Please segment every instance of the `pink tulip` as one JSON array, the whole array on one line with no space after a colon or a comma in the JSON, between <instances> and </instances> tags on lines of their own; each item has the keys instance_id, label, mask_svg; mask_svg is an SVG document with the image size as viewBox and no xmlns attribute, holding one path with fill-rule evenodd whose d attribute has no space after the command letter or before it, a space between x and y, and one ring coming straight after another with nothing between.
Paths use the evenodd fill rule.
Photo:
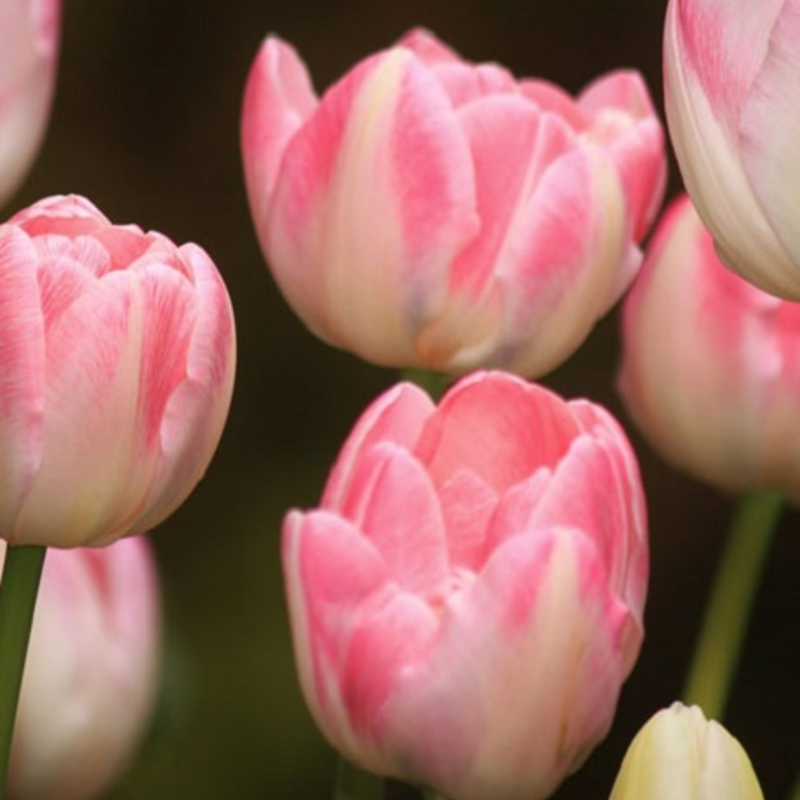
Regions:
<instances>
[{"instance_id":1,"label":"pink tulip","mask_svg":"<svg viewBox=\"0 0 800 800\"><path fill-rule=\"evenodd\" d=\"M56 74L56 61L60 28L60 0L1 0L0 5L0 204L4 203L21 183L39 149L49 114Z\"/></svg>"},{"instance_id":2,"label":"pink tulip","mask_svg":"<svg viewBox=\"0 0 800 800\"><path fill-rule=\"evenodd\" d=\"M624 305L624 350L620 383L622 395L633 418L658 452L673 464L714 485L736 491L760 488L782 489L800 497L800 449L797 432L800 421L800 304L782 301L760 291L726 269L718 259L710 234L704 229L687 196L675 201L658 227L640 276Z\"/></svg>"},{"instance_id":3,"label":"pink tulip","mask_svg":"<svg viewBox=\"0 0 800 800\"><path fill-rule=\"evenodd\" d=\"M202 477L220 437L231 398L235 356L235 337L230 301L220 275L205 252L192 243L177 247L159 233L144 233L136 226L114 226L90 203L81 197L53 197L35 204L0 227L0 538L12 544L36 544L63 547L105 544L120 537L152 528L178 507Z\"/></svg>"},{"instance_id":4,"label":"pink tulip","mask_svg":"<svg viewBox=\"0 0 800 800\"><path fill-rule=\"evenodd\" d=\"M313 332L328 342L379 364L463 373L479 366L503 367L527 375L543 374L568 357L625 289L640 265L637 244L660 205L665 174L662 130L640 75L619 71L596 80L575 99L542 80L518 80L497 64L470 65L427 32L416 30L389 49L363 60L318 100L302 61L291 47L277 38L267 37L252 68L243 104L242 147L250 204L262 249L288 302Z\"/></svg>"},{"instance_id":5,"label":"pink tulip","mask_svg":"<svg viewBox=\"0 0 800 800\"><path fill-rule=\"evenodd\" d=\"M155 569L149 545L143 537L135 537L102 549L51 550L45 561L14 734L7 800L91 800L106 791L127 765L144 732L154 706L157 685L159 638L159 607ZM6 546L0 541L0 570Z\"/></svg>"},{"instance_id":6,"label":"pink tulip","mask_svg":"<svg viewBox=\"0 0 800 800\"><path fill-rule=\"evenodd\" d=\"M534 800L548 796L568 773L576 769L610 727L622 682L632 669L640 647L647 574L646 511L637 465L624 433L605 410L586 401L566 402L546 390L502 373L475 373L452 388L437 407L415 386L403 383L379 398L358 421L332 471L319 510L289 512L284 523L283 556L296 657L306 701L326 738L348 758L371 771L425 784L453 800Z\"/></svg>"},{"instance_id":7,"label":"pink tulip","mask_svg":"<svg viewBox=\"0 0 800 800\"><path fill-rule=\"evenodd\" d=\"M703 221L715 238L720 256L729 267L764 290L789 299L800 300L800 0L671 0L667 9L664 58L666 108L670 131L686 186Z\"/></svg>"}]
</instances>

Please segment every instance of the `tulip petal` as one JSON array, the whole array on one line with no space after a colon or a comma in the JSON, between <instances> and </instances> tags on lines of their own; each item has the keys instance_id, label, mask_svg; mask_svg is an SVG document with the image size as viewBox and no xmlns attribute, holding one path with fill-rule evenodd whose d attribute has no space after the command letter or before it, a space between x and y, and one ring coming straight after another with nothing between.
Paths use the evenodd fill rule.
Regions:
<instances>
[{"instance_id":1,"label":"tulip petal","mask_svg":"<svg viewBox=\"0 0 800 800\"><path fill-rule=\"evenodd\" d=\"M619 170L627 199L628 211L632 219L632 231L635 242L641 240L652 222L662 202L666 184L667 172L664 156L664 134L641 75L634 71L617 71L603 77L592 83L580 96L580 104L592 118L590 138L593 142L605 145Z\"/></svg>"},{"instance_id":2,"label":"tulip petal","mask_svg":"<svg viewBox=\"0 0 800 800\"><path fill-rule=\"evenodd\" d=\"M136 424L140 393L141 334L144 321L141 295L137 281L131 281L131 273L111 272L70 306L51 333L47 345L47 379L44 419L44 459L35 484L25 503L19 522L34 542L49 545L69 540L90 541L102 536L114 539L129 516L137 512L152 474L153 460L139 450ZM74 420L92 419L92 426L75 426ZM134 462L140 465L132 476L130 466Z\"/></svg>"},{"instance_id":3,"label":"tulip petal","mask_svg":"<svg viewBox=\"0 0 800 800\"><path fill-rule=\"evenodd\" d=\"M439 507L439 502L429 478L422 466L403 448L384 442L365 453L359 461L353 476L349 494L341 510L342 516L352 522L373 544L381 555L394 579L403 590L425 597L439 596L448 588L449 566L444 524Z\"/></svg>"},{"instance_id":4,"label":"tulip petal","mask_svg":"<svg viewBox=\"0 0 800 800\"><path fill-rule=\"evenodd\" d=\"M797 222L800 205L800 115L798 111L798 89L800 85L800 0L784 0L771 35L767 55L743 107L741 121L742 157L748 178L776 234L800 270L800 227Z\"/></svg>"},{"instance_id":5,"label":"tulip petal","mask_svg":"<svg viewBox=\"0 0 800 800\"><path fill-rule=\"evenodd\" d=\"M389 585L390 577L382 558L368 540L345 520L323 511L303 515L293 511L284 522L283 557L299 672L307 701L315 711L326 735L347 754L358 754L358 761L368 767L376 755L368 730L379 721L384 703L398 674L402 674L426 652L436 628L435 619L427 605ZM366 731L367 740L355 738Z\"/></svg>"},{"instance_id":6,"label":"tulip petal","mask_svg":"<svg viewBox=\"0 0 800 800\"><path fill-rule=\"evenodd\" d=\"M362 414L344 445L328 480L322 500L322 505L327 508L340 509L349 493L354 471L363 455L379 442L390 442L412 450L416 444L424 424L435 408L429 396L414 384L402 383L383 394Z\"/></svg>"},{"instance_id":7,"label":"tulip petal","mask_svg":"<svg viewBox=\"0 0 800 800\"><path fill-rule=\"evenodd\" d=\"M423 672L409 672L395 689L387 708L385 738L395 744L393 758L404 770L448 796L474 800L494 796L515 800L548 796L564 776L578 766L590 748L605 735L617 699L619 683L619 662L608 626L609 603L591 543L581 535L565 530L551 532L538 530L512 539L495 552L479 580L451 599L442 619L442 632ZM497 713L497 709L514 707L514 713Z\"/></svg>"},{"instance_id":8,"label":"tulip petal","mask_svg":"<svg viewBox=\"0 0 800 800\"><path fill-rule=\"evenodd\" d=\"M254 220L263 219L268 211L284 153L288 144L297 131L313 113L318 104L306 67L293 48L277 37L271 36L264 41L254 62L246 84L243 105L241 129L241 145L243 154L248 195Z\"/></svg>"},{"instance_id":9,"label":"tulip petal","mask_svg":"<svg viewBox=\"0 0 800 800\"><path fill-rule=\"evenodd\" d=\"M447 534L450 562L454 570L464 570L477 573L483 566L487 557L487 533L490 521L498 503L498 495L471 470L463 469L455 472L439 489L439 500Z\"/></svg>"},{"instance_id":10,"label":"tulip petal","mask_svg":"<svg viewBox=\"0 0 800 800\"><path fill-rule=\"evenodd\" d=\"M11 226L2 226L0 230L0 284L4 288L0 295L0 355L0 531L14 530L15 520L42 460L45 365L44 322L37 276L37 262L35 248L28 237Z\"/></svg>"},{"instance_id":11,"label":"tulip petal","mask_svg":"<svg viewBox=\"0 0 800 800\"><path fill-rule=\"evenodd\" d=\"M139 531L148 530L163 521L183 502L202 476L221 437L233 389L236 342L233 315L229 296L220 276L207 254L199 247L190 244L180 247L178 254L188 266L193 281L170 281L165 269L157 263L153 265L151 288L150 314L161 324L148 324L144 353L151 356L143 364L143 394L146 398L145 422L147 439L159 454L159 461L148 496L148 510L136 524ZM165 360L163 349L147 342L171 341L171 365ZM185 307L183 325L167 323L167 317L177 316L179 303ZM164 293L166 286L174 288L171 296ZM179 364L175 359L179 354L183 358ZM176 277L181 272L173 268Z\"/></svg>"},{"instance_id":12,"label":"tulip petal","mask_svg":"<svg viewBox=\"0 0 800 800\"><path fill-rule=\"evenodd\" d=\"M449 262L476 230L472 168L468 149L444 91L428 70L406 48L395 48L364 61L325 95L318 110L298 132L289 145L276 187L274 207L266 223L266 253L278 282L293 307L318 335L380 364L415 363L412 332L419 321L437 312L446 288ZM383 332L379 338L372 334L376 327Z\"/></svg>"},{"instance_id":13,"label":"tulip petal","mask_svg":"<svg viewBox=\"0 0 800 800\"><path fill-rule=\"evenodd\" d=\"M510 487L527 477L540 467L555 465L564 454L576 432L576 426L564 403L548 391L507 374L499 373L477 373L461 381L447 393L425 426L416 449L417 456L427 467L436 486L442 486L463 464L469 464L474 473L498 494L502 494Z\"/></svg>"},{"instance_id":14,"label":"tulip petal","mask_svg":"<svg viewBox=\"0 0 800 800\"><path fill-rule=\"evenodd\" d=\"M430 31L424 28L418 27L409 31L397 42L397 46L405 48L413 52L415 56L427 65L432 67L437 65L462 63L462 60L456 52L444 43Z\"/></svg>"},{"instance_id":15,"label":"tulip petal","mask_svg":"<svg viewBox=\"0 0 800 800\"><path fill-rule=\"evenodd\" d=\"M800 298L797 282L797 270L774 232L753 192L739 156L740 137L739 116L744 96L766 51L769 32L783 0L766 0L756 4L742 0L735 0L735 14L728 0L707 0L703 4L673 0L668 7L665 27L664 54L665 104L670 132L685 184L726 265L765 290L784 297Z\"/></svg>"}]
</instances>

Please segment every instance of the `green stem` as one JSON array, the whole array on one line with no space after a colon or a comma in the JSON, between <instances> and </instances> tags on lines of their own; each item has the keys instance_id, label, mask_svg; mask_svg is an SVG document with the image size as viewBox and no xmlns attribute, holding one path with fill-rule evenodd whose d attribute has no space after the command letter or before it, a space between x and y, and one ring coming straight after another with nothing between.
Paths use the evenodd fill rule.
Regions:
<instances>
[{"instance_id":1,"label":"green stem","mask_svg":"<svg viewBox=\"0 0 800 800\"><path fill-rule=\"evenodd\" d=\"M0 796L6 785L6 779L19 694L38 587L46 549L38 546L7 547L0 585Z\"/></svg>"},{"instance_id":2,"label":"green stem","mask_svg":"<svg viewBox=\"0 0 800 800\"><path fill-rule=\"evenodd\" d=\"M684 693L685 702L699 705L709 719L722 720L731 685L741 652L749 617L783 502L783 497L777 493L757 493L743 496L739 502L709 600Z\"/></svg>"}]
</instances>

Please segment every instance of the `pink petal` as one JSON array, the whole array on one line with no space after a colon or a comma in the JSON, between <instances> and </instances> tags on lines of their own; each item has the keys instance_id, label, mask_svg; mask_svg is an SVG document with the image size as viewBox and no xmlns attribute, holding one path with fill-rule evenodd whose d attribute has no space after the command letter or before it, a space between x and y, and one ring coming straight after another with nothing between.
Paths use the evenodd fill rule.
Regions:
<instances>
[{"instance_id":1,"label":"pink petal","mask_svg":"<svg viewBox=\"0 0 800 800\"><path fill-rule=\"evenodd\" d=\"M575 133L580 133L587 127L589 120L587 115L575 99L558 86L549 82L537 79L525 79L519 82L520 91L524 96L535 104L540 113L550 113L559 118Z\"/></svg>"},{"instance_id":2,"label":"pink petal","mask_svg":"<svg viewBox=\"0 0 800 800\"><path fill-rule=\"evenodd\" d=\"M681 52L681 59L690 80L699 82L715 111L729 131L736 131L743 103L767 54L770 33L786 0L759 0L758 4L747 0L673 0L668 13L675 27L670 35Z\"/></svg>"},{"instance_id":3,"label":"pink petal","mask_svg":"<svg viewBox=\"0 0 800 800\"><path fill-rule=\"evenodd\" d=\"M178 303L188 303L183 319L184 330L177 336L171 365L164 359L149 376L144 375L150 422L149 433L158 438L150 440L160 456L148 500L148 513L139 520L138 529L146 530L158 524L180 505L200 480L220 440L232 396L236 359L236 340L233 314L228 293L220 276L207 254L196 245L186 244L178 250L179 257L189 268L192 278L192 295L187 297L188 281L174 281L175 296L162 298L164 307L153 306L151 312L163 321L162 311L172 308L171 314L177 316ZM163 359L164 353L154 347L151 352L155 360ZM157 329L151 323L149 336Z\"/></svg>"},{"instance_id":4,"label":"pink petal","mask_svg":"<svg viewBox=\"0 0 800 800\"><path fill-rule=\"evenodd\" d=\"M519 798L548 796L568 771L574 770L609 727L621 681L615 638L620 619L601 582L591 579L597 564L591 545L580 536L564 530L558 532L538 531L511 540L494 555L478 580L452 599L443 616L441 634L422 671L409 673L397 686L385 710L386 740L395 743L394 759L403 768L447 796L473 800L493 796ZM514 714L497 712L513 707Z\"/></svg>"},{"instance_id":5,"label":"pink petal","mask_svg":"<svg viewBox=\"0 0 800 800\"><path fill-rule=\"evenodd\" d=\"M241 144L249 199L257 230L261 231L270 203L284 153L288 144L297 131L313 113L318 104L307 70L294 49L279 38L270 36L264 41L254 62L246 84L243 104L241 128Z\"/></svg>"},{"instance_id":6,"label":"pink petal","mask_svg":"<svg viewBox=\"0 0 800 800\"><path fill-rule=\"evenodd\" d=\"M358 461L348 497L340 513L364 533L384 559L392 579L404 590L429 598L441 595L445 590L449 575L448 553L444 525L437 496L425 471L406 449L385 442L375 446Z\"/></svg>"},{"instance_id":7,"label":"pink petal","mask_svg":"<svg viewBox=\"0 0 800 800\"><path fill-rule=\"evenodd\" d=\"M632 71L617 71L592 83L581 95L580 104L592 118L590 140L606 146L620 173L628 203L628 213L632 218L632 233L635 241L640 241L651 224L662 202L666 183L667 169L663 130L651 102L647 88L640 74Z\"/></svg>"},{"instance_id":8,"label":"pink petal","mask_svg":"<svg viewBox=\"0 0 800 800\"><path fill-rule=\"evenodd\" d=\"M489 486L470 470L464 469L456 472L439 490L439 500L447 534L450 563L455 571L464 570L475 572L481 570L490 549L487 545L487 533L490 520L497 506L498 498L496 494Z\"/></svg>"},{"instance_id":9,"label":"pink petal","mask_svg":"<svg viewBox=\"0 0 800 800\"><path fill-rule=\"evenodd\" d=\"M395 680L427 651L436 621L426 604L389 586L390 577L381 558L362 534L342 519L325 512L313 512L305 516L293 511L284 522L283 554L295 648L303 687L307 699L325 733L347 753L357 752L369 761L370 741L355 743L355 735L367 733L377 722Z\"/></svg>"},{"instance_id":10,"label":"pink petal","mask_svg":"<svg viewBox=\"0 0 800 800\"><path fill-rule=\"evenodd\" d=\"M479 292L505 257L513 258L513 254L506 255L509 235L516 223L521 209L534 192L544 170L559 156L574 145L568 130L552 118L550 124L542 124L540 115L535 106L518 96L490 96L480 102L473 102L461 111L460 118L469 142L474 163L477 194L477 210L482 222L481 234L461 254L453 266L453 290Z\"/></svg>"},{"instance_id":11,"label":"pink petal","mask_svg":"<svg viewBox=\"0 0 800 800\"><path fill-rule=\"evenodd\" d=\"M751 185L775 233L791 256L796 266L800 264L800 228L798 224L800 204L800 115L797 108L800 103L800 0L784 0L770 38L765 61L758 73L742 111L741 127L743 163Z\"/></svg>"},{"instance_id":12,"label":"pink petal","mask_svg":"<svg viewBox=\"0 0 800 800\"><path fill-rule=\"evenodd\" d=\"M267 228L266 252L278 283L301 318L322 338L382 364L415 362L413 331L422 319L435 314L446 290L447 271L454 255L473 234L478 224L474 211L472 167L467 147L445 94L428 70L408 51L400 47L365 60L325 95L319 109L295 136L286 151Z\"/></svg>"},{"instance_id":13,"label":"pink petal","mask_svg":"<svg viewBox=\"0 0 800 800\"><path fill-rule=\"evenodd\" d=\"M139 510L154 467L153 454L141 452L136 424L140 386L141 332L144 321L141 293L130 273L113 272L96 283L92 291L85 292L61 317L58 325L50 333L47 344L47 381L44 414L44 460L20 517L20 526L38 543L57 546L63 539L94 544L102 533L110 541L122 533L130 516Z\"/></svg>"},{"instance_id":14,"label":"pink petal","mask_svg":"<svg viewBox=\"0 0 800 800\"><path fill-rule=\"evenodd\" d=\"M476 373L461 381L445 395L438 408L427 422L416 447L417 457L426 465L436 485L441 486L458 470L468 468L498 494L502 494L511 486L529 476L541 466L553 466L563 457L577 431L575 424L564 403L555 395L542 388L505 373Z\"/></svg>"},{"instance_id":15,"label":"pink petal","mask_svg":"<svg viewBox=\"0 0 800 800\"><path fill-rule=\"evenodd\" d=\"M13 532L17 515L42 461L45 364L45 342L40 293L37 278L37 261L34 246L25 234L9 225L0 227L0 284L4 288L0 294L0 352L0 530L4 538Z\"/></svg>"},{"instance_id":16,"label":"pink petal","mask_svg":"<svg viewBox=\"0 0 800 800\"><path fill-rule=\"evenodd\" d=\"M380 442L390 442L411 450L416 444L423 426L435 407L427 394L413 384L404 383L397 385L383 394L363 412L344 445L328 479L321 503L322 508L340 509L350 491L354 473L361 458Z\"/></svg>"},{"instance_id":17,"label":"pink petal","mask_svg":"<svg viewBox=\"0 0 800 800\"><path fill-rule=\"evenodd\" d=\"M605 447L588 437L580 437L554 473L546 490L532 511L529 526L544 528L569 528L580 531L593 543L610 591L631 609L631 613L641 624L647 581L647 545L645 528L634 525L628 511L631 506L643 510L643 500L639 483L630 483L616 457L617 449L612 445ZM630 656L631 667L638 652L638 648Z\"/></svg>"},{"instance_id":18,"label":"pink petal","mask_svg":"<svg viewBox=\"0 0 800 800\"><path fill-rule=\"evenodd\" d=\"M462 63L460 56L451 48L445 44L431 32L421 27L417 27L409 31L397 42L397 46L405 48L413 52L415 56L429 66L454 63Z\"/></svg>"},{"instance_id":19,"label":"pink petal","mask_svg":"<svg viewBox=\"0 0 800 800\"><path fill-rule=\"evenodd\" d=\"M452 105L456 109L487 96L494 94L518 94L518 86L512 74L498 65L492 64L473 65L461 62L448 62L433 67L433 73L446 92Z\"/></svg>"}]
</instances>

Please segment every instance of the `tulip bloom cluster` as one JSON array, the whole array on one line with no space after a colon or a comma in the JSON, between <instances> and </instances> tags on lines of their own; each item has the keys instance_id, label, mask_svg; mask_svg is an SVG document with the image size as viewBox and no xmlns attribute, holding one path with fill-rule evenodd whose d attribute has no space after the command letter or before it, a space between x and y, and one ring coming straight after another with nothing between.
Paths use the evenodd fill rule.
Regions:
<instances>
[{"instance_id":1,"label":"tulip bloom cluster","mask_svg":"<svg viewBox=\"0 0 800 800\"><path fill-rule=\"evenodd\" d=\"M319 510L289 512L284 525L284 563L296 654L304 695L322 731L343 754L366 769L430 785L453 800L534 800L548 796L566 775L577 768L610 727L621 684L633 666L640 647L647 567L644 497L634 457L621 429L603 409L585 401L565 402L548 391L501 373L478 373L457 383L436 407L420 389L404 383L383 395L365 412L348 439L330 477Z\"/></svg>"},{"instance_id":2,"label":"tulip bloom cluster","mask_svg":"<svg viewBox=\"0 0 800 800\"><path fill-rule=\"evenodd\" d=\"M686 196L674 203L658 227L639 279L626 299L624 308L623 351L620 388L629 412L653 445L666 459L700 479L729 490L780 489L800 498L800 445L796 434L800 423L800 304L783 301L761 292L725 268L718 259L711 239Z\"/></svg>"},{"instance_id":3,"label":"tulip bloom cluster","mask_svg":"<svg viewBox=\"0 0 800 800\"><path fill-rule=\"evenodd\" d=\"M670 0L666 17L664 61L666 111L673 143L686 186L726 265L770 293L800 301L800 58L800 29L797 0Z\"/></svg>"},{"instance_id":4,"label":"tulip bloom cluster","mask_svg":"<svg viewBox=\"0 0 800 800\"><path fill-rule=\"evenodd\" d=\"M49 113L56 74L56 60L60 28L60 12L61 0L1 0L0 5L0 206L11 195L21 182L38 151Z\"/></svg>"},{"instance_id":5,"label":"tulip bloom cluster","mask_svg":"<svg viewBox=\"0 0 800 800\"><path fill-rule=\"evenodd\" d=\"M518 80L497 64L469 64L425 31L414 31L391 48L359 63L318 100L305 67L291 46L272 36L265 41L251 72L243 104L242 145L250 205L263 250L281 290L300 317L320 338L378 364L462 373L478 367L504 368L529 376L542 375L575 351L597 321L623 293L639 266L638 240L645 232L661 200L665 174L662 130L639 74L618 71L595 81L575 99L543 80Z\"/></svg>"},{"instance_id":6,"label":"tulip bloom cluster","mask_svg":"<svg viewBox=\"0 0 800 800\"><path fill-rule=\"evenodd\" d=\"M167 517L189 494L203 474L219 440L229 406L234 374L235 335L230 301L220 275L205 252L192 243L177 247L159 233L144 233L135 226L114 226L85 198L57 197L39 202L0 227L0 538L11 544L35 544L67 547L104 544L127 534L148 530Z\"/></svg>"},{"instance_id":7,"label":"tulip bloom cluster","mask_svg":"<svg viewBox=\"0 0 800 800\"><path fill-rule=\"evenodd\" d=\"M136 536L99 549L50 550L44 566L15 727L7 797L17 800L89 800L102 794L126 766L149 721L156 695L159 647L159 603L154 563L147 540ZM0 541L0 569L6 546Z\"/></svg>"}]
</instances>

